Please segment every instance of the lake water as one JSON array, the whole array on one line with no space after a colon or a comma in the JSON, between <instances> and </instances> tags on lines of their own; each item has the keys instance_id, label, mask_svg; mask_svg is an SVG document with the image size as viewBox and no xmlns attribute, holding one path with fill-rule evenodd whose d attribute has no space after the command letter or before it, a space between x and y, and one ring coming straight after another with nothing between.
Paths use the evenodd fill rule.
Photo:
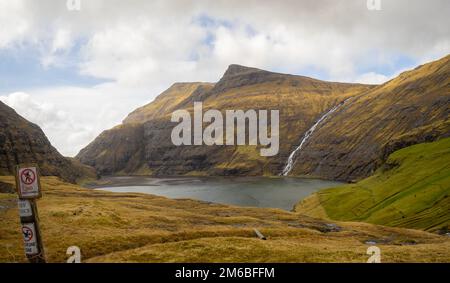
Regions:
<instances>
[{"instance_id":1,"label":"lake water","mask_svg":"<svg viewBox=\"0 0 450 283\"><path fill-rule=\"evenodd\" d=\"M314 179L290 178L286 177L282 178L252 177L185 177L163 178L137 177L108 177L101 180L107 183L107 185L97 186L93 188L114 192L128 192L143 193L157 195L175 199L184 198L194 199L211 202L242 206L280 208L287 210L291 210L298 201L317 191L342 184L338 182Z\"/></svg>"}]
</instances>

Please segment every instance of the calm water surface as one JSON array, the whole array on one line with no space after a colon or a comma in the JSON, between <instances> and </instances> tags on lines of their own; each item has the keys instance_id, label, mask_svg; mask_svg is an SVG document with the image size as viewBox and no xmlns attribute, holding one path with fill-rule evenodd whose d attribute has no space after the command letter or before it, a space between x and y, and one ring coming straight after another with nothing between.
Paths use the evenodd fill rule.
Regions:
<instances>
[{"instance_id":1,"label":"calm water surface","mask_svg":"<svg viewBox=\"0 0 450 283\"><path fill-rule=\"evenodd\" d=\"M291 210L298 201L317 191L342 184L337 182L314 179L290 178L244 177L185 177L163 178L139 177L107 177L102 179L107 185L93 187L97 189L113 192L130 192L143 193L157 195L175 199L186 198L194 199L211 202L242 206L261 207L279 208L287 210Z\"/></svg>"}]
</instances>

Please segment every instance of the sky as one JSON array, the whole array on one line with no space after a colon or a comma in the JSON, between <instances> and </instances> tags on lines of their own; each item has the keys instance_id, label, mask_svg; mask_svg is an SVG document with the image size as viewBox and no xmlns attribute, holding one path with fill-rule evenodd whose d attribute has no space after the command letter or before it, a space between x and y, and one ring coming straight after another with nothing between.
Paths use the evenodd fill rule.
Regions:
<instances>
[{"instance_id":1,"label":"sky","mask_svg":"<svg viewBox=\"0 0 450 283\"><path fill-rule=\"evenodd\" d=\"M176 82L197 81L217 82L230 64L238 64L279 72L309 76L323 80L380 84L404 71L423 63L438 59L450 53L450 0L368 0L341 0L286 0L282 1L258 0L197 1L181 0L128 1L110 0L0 0L0 100L13 108L22 116L41 127L51 142L63 155L73 156L103 131L121 123L129 112L151 101L160 93Z\"/></svg>"}]
</instances>

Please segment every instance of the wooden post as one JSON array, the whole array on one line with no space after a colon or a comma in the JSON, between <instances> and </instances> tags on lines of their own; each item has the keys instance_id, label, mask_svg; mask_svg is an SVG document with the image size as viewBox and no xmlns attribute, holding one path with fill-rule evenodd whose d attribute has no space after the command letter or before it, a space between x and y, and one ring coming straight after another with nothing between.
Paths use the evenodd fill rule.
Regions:
<instances>
[{"instance_id":1,"label":"wooden post","mask_svg":"<svg viewBox=\"0 0 450 283\"><path fill-rule=\"evenodd\" d=\"M46 263L45 256L39 224L39 218L36 199L41 197L41 187L39 178L39 174L37 166L31 165L26 167L18 166L16 168L16 187L19 198L18 202L20 221L22 226L21 231L23 235L25 253L28 259L32 263Z\"/></svg>"}]
</instances>

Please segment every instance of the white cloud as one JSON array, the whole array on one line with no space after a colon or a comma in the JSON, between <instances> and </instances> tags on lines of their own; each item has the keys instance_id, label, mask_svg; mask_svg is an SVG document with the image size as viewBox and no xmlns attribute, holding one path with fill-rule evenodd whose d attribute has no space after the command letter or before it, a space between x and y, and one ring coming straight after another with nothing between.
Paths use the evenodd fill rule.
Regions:
<instances>
[{"instance_id":1,"label":"white cloud","mask_svg":"<svg viewBox=\"0 0 450 283\"><path fill-rule=\"evenodd\" d=\"M378 74L374 72L368 72L370 73L365 73L361 75L359 75L355 80L354 78L353 82L365 84L381 84L389 80L389 77L386 76L381 74Z\"/></svg>"},{"instance_id":2,"label":"white cloud","mask_svg":"<svg viewBox=\"0 0 450 283\"><path fill-rule=\"evenodd\" d=\"M52 45L51 52L55 53L62 50L62 51L66 50L70 48L72 44L71 35L71 31L66 29L58 29L55 34Z\"/></svg>"},{"instance_id":3,"label":"white cloud","mask_svg":"<svg viewBox=\"0 0 450 283\"><path fill-rule=\"evenodd\" d=\"M102 78L114 79L122 83L151 85L155 81L178 79L215 80L230 62L284 70L288 72L312 66L322 71L334 80L341 80L359 75L356 67L362 65L371 66L384 63L382 57L389 58L389 54L409 56L419 61L423 58L436 58L444 55L450 51L449 32L446 10L450 9L450 3L445 0L424 1L414 0L385 1L382 11L367 11L366 0L266 1L264 6L257 1L230 2L226 1L137 1L98 0L84 1L80 12L67 11L64 1L48 0L19 2L0 0L6 18L0 20L1 26L11 26L11 19L20 19L22 23L13 26L27 26L27 39L37 41L51 52L43 52L43 64L48 67L62 58L53 56L56 51L69 49L77 38L88 39L82 49L83 59L79 64L82 73ZM200 25L202 15L216 21L213 25ZM204 42L208 35L213 38L210 47Z\"/></svg>"},{"instance_id":4,"label":"white cloud","mask_svg":"<svg viewBox=\"0 0 450 283\"><path fill-rule=\"evenodd\" d=\"M1 96L0 99L1 100L8 105L13 108L26 118L31 120L39 124L45 124L51 126L55 124L59 124L63 120L67 118L67 116L65 112L55 109L54 105L50 103L46 102L40 102L33 100L29 94L21 92L10 93L8 96Z\"/></svg>"},{"instance_id":5,"label":"white cloud","mask_svg":"<svg viewBox=\"0 0 450 283\"><path fill-rule=\"evenodd\" d=\"M26 93L22 92L17 92L6 95L0 96L0 100L16 110L18 114L41 127L51 142L63 155L70 156L76 155L80 149L85 146L104 130L119 124L126 115L133 109L141 105L142 101L148 102L146 98L146 91L141 89L133 89L133 96L123 95L129 88L125 90L116 84L104 84L93 88L57 87L49 89L30 90Z\"/></svg>"},{"instance_id":6,"label":"white cloud","mask_svg":"<svg viewBox=\"0 0 450 283\"><path fill-rule=\"evenodd\" d=\"M28 31L30 30L31 26L27 16L28 16L27 10L24 2L20 0L14 1L4 0L0 0L0 48L8 47L11 43L23 40Z\"/></svg>"},{"instance_id":7,"label":"white cloud","mask_svg":"<svg viewBox=\"0 0 450 283\"><path fill-rule=\"evenodd\" d=\"M0 96L0 100L16 110L20 115L36 124L40 125L45 133L50 134L49 138L53 143L53 145L60 148L64 148L64 140L70 140L72 136L72 129L76 128L67 113L57 108L54 104L33 99L29 94L21 92L15 92L17 93L12 93L6 96Z\"/></svg>"}]
</instances>

